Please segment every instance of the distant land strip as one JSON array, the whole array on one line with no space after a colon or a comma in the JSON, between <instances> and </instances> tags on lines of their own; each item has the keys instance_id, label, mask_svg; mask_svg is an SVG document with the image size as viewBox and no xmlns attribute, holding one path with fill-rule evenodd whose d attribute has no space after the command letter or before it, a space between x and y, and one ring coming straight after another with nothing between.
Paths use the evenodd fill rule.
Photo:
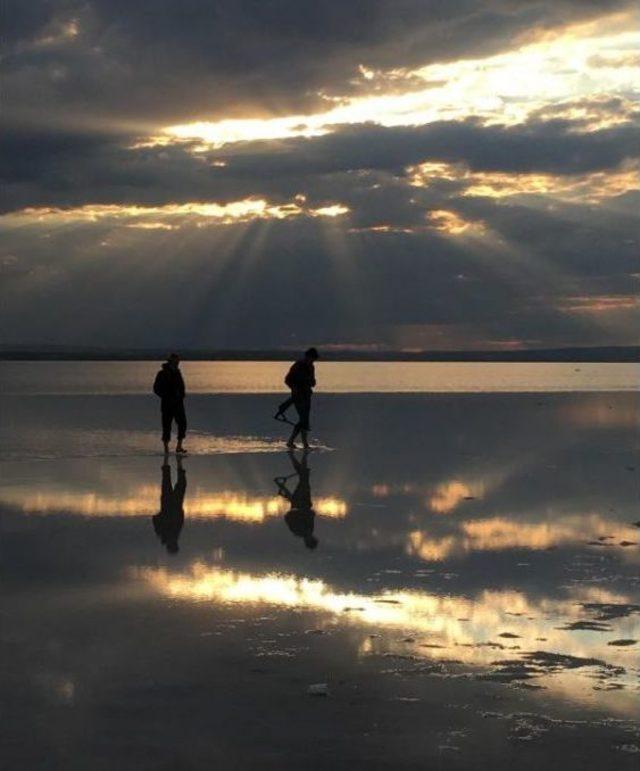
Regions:
<instances>
[{"instance_id":1,"label":"distant land strip","mask_svg":"<svg viewBox=\"0 0 640 771\"><path fill-rule=\"evenodd\" d=\"M562 362L624 363L640 362L640 346L612 346L608 347L572 347L549 349L497 351L396 351L388 350L378 351L338 350L332 349L321 353L323 361L384 362ZM170 349L110 349L55 346L32 347L20 346L0 346L0 360L10 361L131 361L164 360ZM180 349L179 353L184 361L289 361L298 357L301 351L297 349L252 350L197 349Z\"/></svg>"}]
</instances>

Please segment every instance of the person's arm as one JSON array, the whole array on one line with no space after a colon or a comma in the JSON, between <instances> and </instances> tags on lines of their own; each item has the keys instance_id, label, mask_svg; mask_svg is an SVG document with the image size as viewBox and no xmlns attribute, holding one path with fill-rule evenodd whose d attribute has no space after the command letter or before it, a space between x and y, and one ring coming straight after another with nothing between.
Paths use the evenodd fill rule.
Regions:
<instances>
[{"instance_id":1,"label":"person's arm","mask_svg":"<svg viewBox=\"0 0 640 771\"><path fill-rule=\"evenodd\" d=\"M181 399L185 399L185 385L183 377L181 372L178 369L179 387L179 395Z\"/></svg>"}]
</instances>

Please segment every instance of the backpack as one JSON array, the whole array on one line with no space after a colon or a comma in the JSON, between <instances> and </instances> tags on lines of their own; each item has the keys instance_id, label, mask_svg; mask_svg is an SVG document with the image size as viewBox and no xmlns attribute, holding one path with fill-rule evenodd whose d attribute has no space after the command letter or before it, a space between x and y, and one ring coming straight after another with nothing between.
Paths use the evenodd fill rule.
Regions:
<instances>
[{"instance_id":1,"label":"backpack","mask_svg":"<svg viewBox=\"0 0 640 771\"><path fill-rule=\"evenodd\" d=\"M156 376L153 385L153 393L157 396L161 398L163 394L162 383L161 384L162 378L162 372L159 372Z\"/></svg>"},{"instance_id":2,"label":"backpack","mask_svg":"<svg viewBox=\"0 0 640 771\"><path fill-rule=\"evenodd\" d=\"M296 381L294 369L296 365L294 363L290 368L285 377L284 382L287 387L292 388L296 385Z\"/></svg>"}]
</instances>

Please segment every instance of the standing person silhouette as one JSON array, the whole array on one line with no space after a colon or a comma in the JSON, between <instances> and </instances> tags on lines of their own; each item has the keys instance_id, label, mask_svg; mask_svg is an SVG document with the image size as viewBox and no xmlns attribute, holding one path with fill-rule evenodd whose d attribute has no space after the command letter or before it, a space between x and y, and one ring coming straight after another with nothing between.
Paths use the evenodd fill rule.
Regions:
<instances>
[{"instance_id":1,"label":"standing person silhouette","mask_svg":"<svg viewBox=\"0 0 640 771\"><path fill-rule=\"evenodd\" d=\"M285 515L285 522L293 534L302 538L307 548L314 549L318 547L318 539L313 535L315 520L315 514L311 497L310 478L310 470L307 463L307 452L304 453L301 461L297 460L293 452L288 452L295 473L287 477L276 477L274 481L278 488L278 493L289 501L291 505L290 511ZM298 481L293 493L287 488L287 480L294 476L298 476Z\"/></svg>"},{"instance_id":2,"label":"standing person silhouette","mask_svg":"<svg viewBox=\"0 0 640 771\"><path fill-rule=\"evenodd\" d=\"M287 448L296 449L295 440L301 433L303 448L308 449L308 433L310 429L309 423L312 391L316 384L314 362L318 360L319 356L317 349L313 347L305 351L303 358L295 362L289 370L285 378L285 383L291 390L291 397L279 405L278 410L274 417L278 420L287 421L285 412L293 403L298 414L298 421L294 426L293 430L287 442Z\"/></svg>"},{"instance_id":3,"label":"standing person silhouette","mask_svg":"<svg viewBox=\"0 0 640 771\"><path fill-rule=\"evenodd\" d=\"M183 506L187 483L186 474L182 466L181 456L177 457L177 480L174 488L172 484L171 466L165 460L162 469L160 512L151 518L154 530L169 553L174 554L179 551L178 540L184 521L184 510Z\"/></svg>"},{"instance_id":4,"label":"standing person silhouette","mask_svg":"<svg viewBox=\"0 0 640 771\"><path fill-rule=\"evenodd\" d=\"M185 384L179 367L180 357L175 353L171 353L156 376L152 391L161 399L162 440L165 454L169 452L169 446L172 424L175 419L178 433L177 437L176 454L183 454L187 452L183 445L183 441L186 435L187 424L184 406L185 390Z\"/></svg>"}]
</instances>

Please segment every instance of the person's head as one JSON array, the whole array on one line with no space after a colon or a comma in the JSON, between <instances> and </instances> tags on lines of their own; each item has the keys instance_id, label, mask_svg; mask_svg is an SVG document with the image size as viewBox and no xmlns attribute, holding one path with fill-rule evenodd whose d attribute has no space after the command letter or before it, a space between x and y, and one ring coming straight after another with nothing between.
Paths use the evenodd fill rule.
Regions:
<instances>
[{"instance_id":1,"label":"person's head","mask_svg":"<svg viewBox=\"0 0 640 771\"><path fill-rule=\"evenodd\" d=\"M304 354L305 358L313 362L319 359L319 353L315 347L310 347L312 348L307 349Z\"/></svg>"},{"instance_id":2,"label":"person's head","mask_svg":"<svg viewBox=\"0 0 640 771\"><path fill-rule=\"evenodd\" d=\"M310 534L304 537L304 542L306 547L310 549L316 549L319 543L317 538Z\"/></svg>"},{"instance_id":3,"label":"person's head","mask_svg":"<svg viewBox=\"0 0 640 771\"><path fill-rule=\"evenodd\" d=\"M178 354L176 353L170 353L168 357L167 358L167 362L171 367L176 368L178 367L180 362L180 358Z\"/></svg>"}]
</instances>

